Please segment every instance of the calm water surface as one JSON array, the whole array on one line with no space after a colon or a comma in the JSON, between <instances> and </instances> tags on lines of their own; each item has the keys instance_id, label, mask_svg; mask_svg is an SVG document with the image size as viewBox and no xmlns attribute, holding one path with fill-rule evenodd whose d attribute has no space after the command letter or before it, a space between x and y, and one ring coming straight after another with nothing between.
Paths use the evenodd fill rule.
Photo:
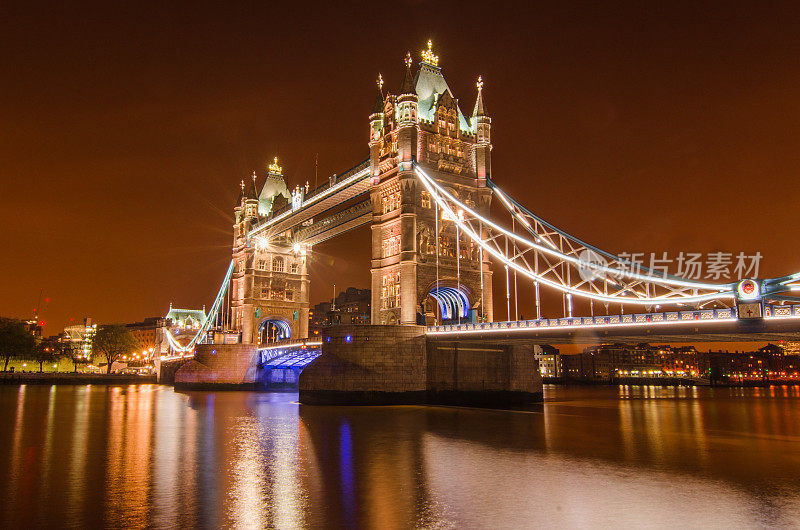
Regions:
<instances>
[{"instance_id":1,"label":"calm water surface","mask_svg":"<svg viewBox=\"0 0 800 530\"><path fill-rule=\"evenodd\" d=\"M501 411L438 407L309 407L296 404L296 395L237 392L178 392L158 384L125 386L0 386L0 527L254 527L508 528L513 527L719 527L800 526L800 392L796 389L701 389L641 387L546 387L546 404L526 411Z\"/></svg>"}]
</instances>

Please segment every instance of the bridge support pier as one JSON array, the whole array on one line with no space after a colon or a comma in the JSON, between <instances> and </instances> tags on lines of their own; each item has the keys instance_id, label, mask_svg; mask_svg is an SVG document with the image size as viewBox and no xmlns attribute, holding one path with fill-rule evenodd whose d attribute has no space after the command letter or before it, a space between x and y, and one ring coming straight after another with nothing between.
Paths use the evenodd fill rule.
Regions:
<instances>
[{"instance_id":1,"label":"bridge support pier","mask_svg":"<svg viewBox=\"0 0 800 530\"><path fill-rule=\"evenodd\" d=\"M542 401L542 381L530 346L496 346L432 340L427 339L422 326L335 326L324 331L322 354L300 374L300 401L305 404L330 405L359 404L446 404L485 407L501 407Z\"/></svg>"},{"instance_id":2,"label":"bridge support pier","mask_svg":"<svg viewBox=\"0 0 800 530\"><path fill-rule=\"evenodd\" d=\"M175 372L174 381L175 388L228 388L233 389L258 388L262 386L260 379L259 366L260 355L256 345L248 344L203 344L197 346L194 359L182 366Z\"/></svg>"}]
</instances>

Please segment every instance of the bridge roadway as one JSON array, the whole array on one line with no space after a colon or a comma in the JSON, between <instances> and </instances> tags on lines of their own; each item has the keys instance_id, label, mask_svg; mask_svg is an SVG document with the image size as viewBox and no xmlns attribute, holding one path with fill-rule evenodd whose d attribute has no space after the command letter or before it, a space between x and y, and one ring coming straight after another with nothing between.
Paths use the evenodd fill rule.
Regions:
<instances>
[{"instance_id":1,"label":"bridge roadway","mask_svg":"<svg viewBox=\"0 0 800 530\"><path fill-rule=\"evenodd\" d=\"M743 320L736 317L734 308L589 317L580 317L485 323L469 323L427 327L426 336L432 340L451 342L455 341L488 342L495 344L537 343L542 344L587 344L601 342L647 342L651 343L674 342L775 342L781 340L800 340L800 305L788 306L767 306L764 319Z\"/></svg>"}]
</instances>

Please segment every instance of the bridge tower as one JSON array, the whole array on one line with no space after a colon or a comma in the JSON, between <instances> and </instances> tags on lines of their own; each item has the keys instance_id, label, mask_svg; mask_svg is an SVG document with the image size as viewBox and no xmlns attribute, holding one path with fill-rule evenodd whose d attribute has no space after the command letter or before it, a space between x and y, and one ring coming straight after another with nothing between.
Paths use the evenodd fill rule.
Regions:
<instances>
[{"instance_id":1,"label":"bridge tower","mask_svg":"<svg viewBox=\"0 0 800 530\"><path fill-rule=\"evenodd\" d=\"M373 209L371 278L372 292L372 323L377 324L432 324L434 320L451 322L492 321L491 267L488 258L437 206L413 171L416 163L441 185L482 215L488 214L492 194L485 181L491 174L490 119L485 111L480 80L473 115L466 118L444 78L430 40L415 73L411 54L406 55L403 81L397 94L383 93L383 80L379 77L376 103L370 118L370 169L372 177L371 200Z\"/></svg>"},{"instance_id":2,"label":"bridge tower","mask_svg":"<svg viewBox=\"0 0 800 530\"><path fill-rule=\"evenodd\" d=\"M265 177L259 177L253 174L252 184L242 181L242 192L239 203L234 210L235 220L234 225L233 252L234 268L231 279L230 322L230 328L240 331L242 344L256 344L291 338L308 338L309 290L306 247L293 243L289 233L248 237L249 231L272 211L288 206L291 197L276 157Z\"/></svg>"}]
</instances>

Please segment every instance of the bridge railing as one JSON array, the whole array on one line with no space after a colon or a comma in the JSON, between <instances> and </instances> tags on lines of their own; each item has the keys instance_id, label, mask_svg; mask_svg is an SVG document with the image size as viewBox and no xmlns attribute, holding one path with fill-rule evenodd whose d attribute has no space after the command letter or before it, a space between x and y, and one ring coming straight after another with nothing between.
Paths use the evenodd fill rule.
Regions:
<instances>
[{"instance_id":1,"label":"bridge railing","mask_svg":"<svg viewBox=\"0 0 800 530\"><path fill-rule=\"evenodd\" d=\"M469 323L432 326L427 327L427 333L445 333L475 331L526 329L564 329L585 327L641 325L652 324L676 324L700 321L729 321L737 319L736 311L733 307L732 308L707 309L653 313L638 313L590 317L546 318L535 320L505 321L486 323ZM800 318L800 305L783 306L773 305L765 305L765 318Z\"/></svg>"},{"instance_id":2,"label":"bridge railing","mask_svg":"<svg viewBox=\"0 0 800 530\"><path fill-rule=\"evenodd\" d=\"M314 197L323 193L337 184L351 177L364 169L369 165L369 161L367 160L351 168L341 175L337 175L335 182L330 180L326 183L324 183L309 191L304 197L304 202L307 202ZM291 202L281 208L272 212L269 219L273 219L287 212L291 211L292 207Z\"/></svg>"},{"instance_id":3,"label":"bridge railing","mask_svg":"<svg viewBox=\"0 0 800 530\"><path fill-rule=\"evenodd\" d=\"M260 361L263 366L272 368L279 367L304 366L320 355L321 351L322 341L314 339L296 340L287 339L289 340L280 341L259 347Z\"/></svg>"}]
</instances>

